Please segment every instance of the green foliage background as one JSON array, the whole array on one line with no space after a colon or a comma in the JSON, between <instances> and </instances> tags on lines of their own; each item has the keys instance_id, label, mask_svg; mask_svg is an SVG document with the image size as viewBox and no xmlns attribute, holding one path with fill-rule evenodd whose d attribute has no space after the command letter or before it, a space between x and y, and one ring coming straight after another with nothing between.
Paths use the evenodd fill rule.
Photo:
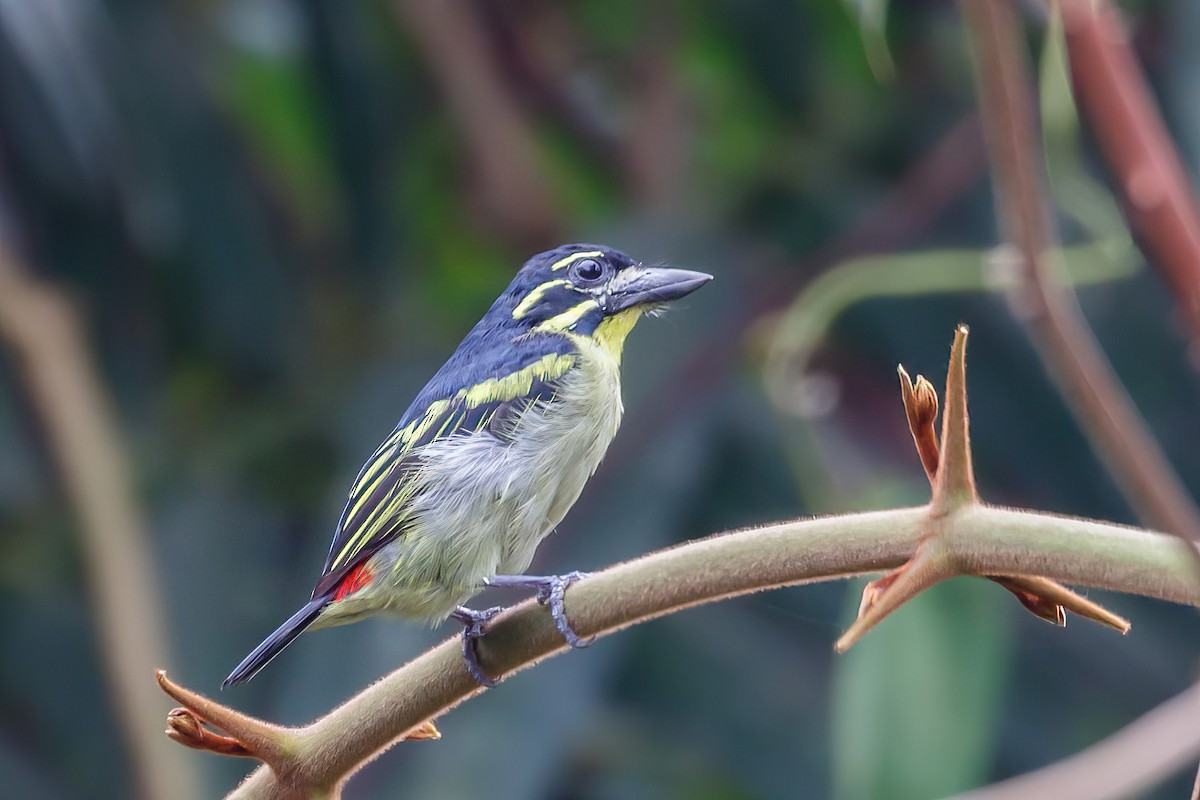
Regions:
<instances>
[{"instance_id":1,"label":"green foliage background","mask_svg":"<svg viewBox=\"0 0 1200 800\"><path fill-rule=\"evenodd\" d=\"M405 16L382 0L220 0L208 2L0 3L0 222L40 275L63 285L80 303L120 415L151 522L180 681L211 692L238 659L308 596L352 474L527 255L565 241L600 240L643 258L712 271L718 280L668 315L640 326L626 355L626 428L577 507L539 553L535 570L589 569L717 530L805 514L923 502L926 483L907 437L892 368L898 361L941 382L954 323L973 325L970 384L979 483L989 501L1136 522L1053 392L1001 293L977 292L922 272L921 256L880 262L902 273L886 294L830 311L803 382L768 394L763 369L780 343L779 315L816 276L857 255L986 250L997 236L977 130L953 140L951 167L929 167L937 143L974 112L969 61L954 4L923 0L890 3L883 46L879 3L680 2L480 0L466 4L499 84L529 129L550 215L535 227L514 225L487 202L471 141L492 142L494 116L456 112L440 67ZM994 586L962 581L929 593L839 659L830 646L858 603L857 584L791 589L688 612L620 634L520 675L442 720L443 741L398 747L355 778L346 796L611 798L936 797L1034 768L1085 747L1186 686L1200 652L1191 611L1124 597L1107 599L1135 623L1127 639L1079 622L1061 632L1034 620ZM99 734L112 726L72 518L14 363L0 362L0 797L125 798L132 788L121 738ZM1068 95L1047 92L1047 140L1068 243L1116 242L1116 262L1082 258L1081 299L1111 358L1189 486L1200 486L1196 381L1161 284L1129 253L1086 133L1076 136ZM451 632L374 620L304 638L248 686L220 699L272 720L302 724ZM1200 4L1149 0L1128 5L1137 45L1186 160L1200 159ZM212 795L232 787L248 765L199 754ZM531 198L501 191L502 201L526 209ZM1035 25L1030 47L1040 54L1047 34ZM1160 796L1185 792L1185 775Z\"/></svg>"}]
</instances>

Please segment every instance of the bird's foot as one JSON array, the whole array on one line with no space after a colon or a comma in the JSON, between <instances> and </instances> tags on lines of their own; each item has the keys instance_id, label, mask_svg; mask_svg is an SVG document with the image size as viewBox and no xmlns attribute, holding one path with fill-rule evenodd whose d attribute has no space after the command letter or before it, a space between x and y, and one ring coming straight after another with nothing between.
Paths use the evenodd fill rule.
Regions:
<instances>
[{"instance_id":1,"label":"bird's foot","mask_svg":"<svg viewBox=\"0 0 1200 800\"><path fill-rule=\"evenodd\" d=\"M570 585L587 576L585 572L573 571L562 575L546 576L519 576L497 575L484 580L485 585L505 588L536 589L538 602L544 605L548 604L556 628L570 646L577 648L587 647L593 642L592 638L583 639L576 634L567 618L565 610L565 592Z\"/></svg>"},{"instance_id":2,"label":"bird's foot","mask_svg":"<svg viewBox=\"0 0 1200 800\"><path fill-rule=\"evenodd\" d=\"M450 615L464 625L462 633L462 654L468 670L478 683L487 687L494 687L498 681L490 677L483 669L479 662L477 640L483 636L485 624L502 611L503 607L493 607L482 610L475 610L459 605Z\"/></svg>"}]
</instances>

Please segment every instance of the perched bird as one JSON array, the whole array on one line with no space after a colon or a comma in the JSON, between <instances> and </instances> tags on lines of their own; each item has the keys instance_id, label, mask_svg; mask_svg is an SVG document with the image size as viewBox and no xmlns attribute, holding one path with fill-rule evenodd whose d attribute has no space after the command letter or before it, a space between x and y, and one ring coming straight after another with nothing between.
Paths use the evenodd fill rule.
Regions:
<instances>
[{"instance_id":1,"label":"perched bird","mask_svg":"<svg viewBox=\"0 0 1200 800\"><path fill-rule=\"evenodd\" d=\"M572 645L581 646L563 611L563 592L579 575L523 576L539 543L562 520L601 461L621 421L620 362L625 339L639 317L693 291L712 278L700 272L645 266L610 247L574 243L532 257L409 407L394 430L371 455L355 479L320 576L307 603L248 655L223 682L224 687L249 680L303 631L349 623L378 612L437 623L451 616L463 623L463 652L473 676L484 685L495 683L479 666L474 643L497 608L476 612L461 605L487 585L537 589L540 600L549 602L558 629Z\"/></svg>"}]
</instances>

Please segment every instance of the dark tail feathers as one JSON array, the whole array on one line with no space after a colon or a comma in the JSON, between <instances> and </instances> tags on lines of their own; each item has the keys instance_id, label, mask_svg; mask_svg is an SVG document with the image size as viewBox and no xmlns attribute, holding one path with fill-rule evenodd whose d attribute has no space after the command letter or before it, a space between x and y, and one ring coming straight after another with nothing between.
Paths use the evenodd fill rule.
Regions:
<instances>
[{"instance_id":1,"label":"dark tail feathers","mask_svg":"<svg viewBox=\"0 0 1200 800\"><path fill-rule=\"evenodd\" d=\"M222 683L222 688L243 683L251 679L270 661L292 642L315 621L322 610L328 603L327 598L319 598L311 601L295 613L251 652L230 674Z\"/></svg>"}]
</instances>

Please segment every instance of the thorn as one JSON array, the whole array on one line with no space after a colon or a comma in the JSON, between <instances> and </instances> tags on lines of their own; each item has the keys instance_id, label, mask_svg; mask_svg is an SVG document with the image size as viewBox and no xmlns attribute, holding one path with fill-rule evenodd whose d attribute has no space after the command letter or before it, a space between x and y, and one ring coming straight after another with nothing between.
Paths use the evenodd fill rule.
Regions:
<instances>
[{"instance_id":1,"label":"thorn","mask_svg":"<svg viewBox=\"0 0 1200 800\"><path fill-rule=\"evenodd\" d=\"M174 741L187 747L233 757L255 757L238 739L216 733L205 727L205 721L193 712L179 706L168 713L166 735Z\"/></svg>"},{"instance_id":2,"label":"thorn","mask_svg":"<svg viewBox=\"0 0 1200 800\"><path fill-rule=\"evenodd\" d=\"M910 430L919 456L931 485L935 484L939 461L939 447L935 424L938 412L938 396L932 384L921 375L917 376L915 387L903 365L898 365L897 369L900 378L902 398Z\"/></svg>"},{"instance_id":3,"label":"thorn","mask_svg":"<svg viewBox=\"0 0 1200 800\"><path fill-rule=\"evenodd\" d=\"M167 717L166 735L177 743L191 748L228 756L256 758L280 775L297 759L296 732L243 714L172 682L161 669L156 671L156 679L163 691L183 706L170 711ZM441 739L441 734L432 721L428 720L410 731L403 739L413 741Z\"/></svg>"},{"instance_id":4,"label":"thorn","mask_svg":"<svg viewBox=\"0 0 1200 800\"><path fill-rule=\"evenodd\" d=\"M897 367L906 415L915 445L933 489L922 539L913 557L898 569L865 585L857 618L834 645L837 652L845 652L877 624L909 600L939 582L958 575L979 574L957 559L954 538L945 536L939 518L980 502L973 473L965 374L965 356L969 328L961 323L956 329L947 374L940 444L934 426L938 412L937 390L920 374L914 384L902 364ZM986 576L1008 590L1034 615L1059 627L1065 626L1068 611L1125 633L1130 629L1130 622L1048 578L1033 576Z\"/></svg>"},{"instance_id":5,"label":"thorn","mask_svg":"<svg viewBox=\"0 0 1200 800\"><path fill-rule=\"evenodd\" d=\"M441 733L432 720L427 720L406 734L404 738L405 741L414 741L437 740L441 739Z\"/></svg>"},{"instance_id":6,"label":"thorn","mask_svg":"<svg viewBox=\"0 0 1200 800\"><path fill-rule=\"evenodd\" d=\"M1017 580L1003 577L990 577L990 579L1013 594L1023 607L1035 616L1058 627L1066 627L1066 615L1063 606L1023 587Z\"/></svg>"},{"instance_id":7,"label":"thorn","mask_svg":"<svg viewBox=\"0 0 1200 800\"><path fill-rule=\"evenodd\" d=\"M264 762L277 772L281 772L292 759L294 744L292 731L240 713L209 698L176 684L167 677L165 670L156 670L156 680L165 693L181 704L182 708L173 709L168 716L168 736L181 744L222 754L252 757ZM217 734L204 728L205 724L229 735Z\"/></svg>"},{"instance_id":8,"label":"thorn","mask_svg":"<svg viewBox=\"0 0 1200 800\"><path fill-rule=\"evenodd\" d=\"M905 603L934 585L955 574L943 552L927 542L922 544L912 559L889 574L868 584L864 591L858 618L835 643L835 652L844 653L880 622Z\"/></svg>"},{"instance_id":9,"label":"thorn","mask_svg":"<svg viewBox=\"0 0 1200 800\"><path fill-rule=\"evenodd\" d=\"M965 354L969 328L961 323L955 333L946 382L946 397L941 440L942 449L931 506L936 515L943 515L963 506L975 504L979 501L974 479L969 434L969 422L965 381Z\"/></svg>"},{"instance_id":10,"label":"thorn","mask_svg":"<svg viewBox=\"0 0 1200 800\"><path fill-rule=\"evenodd\" d=\"M993 580L1012 592L1022 604L1035 615L1065 627L1065 610L1117 631L1123 635L1129 632L1131 624L1128 620L1110 611L1099 604L1074 592L1061 584L1048 578L1032 576L1010 576L1004 577L988 576ZM1048 611L1052 607L1058 607L1061 621L1052 620L1041 611Z\"/></svg>"}]
</instances>

